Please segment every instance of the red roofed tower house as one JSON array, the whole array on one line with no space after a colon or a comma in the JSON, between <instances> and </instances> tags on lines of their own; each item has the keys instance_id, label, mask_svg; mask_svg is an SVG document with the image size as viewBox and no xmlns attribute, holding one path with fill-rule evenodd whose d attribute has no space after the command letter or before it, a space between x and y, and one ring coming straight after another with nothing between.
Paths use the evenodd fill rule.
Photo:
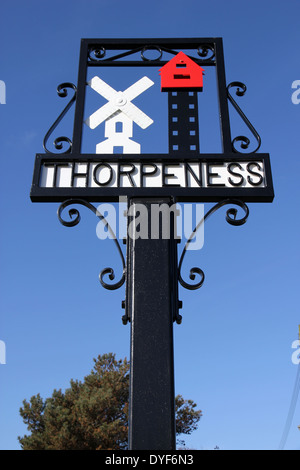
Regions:
<instances>
[{"instance_id":1,"label":"red roofed tower house","mask_svg":"<svg viewBox=\"0 0 300 470\"><path fill-rule=\"evenodd\" d=\"M197 92L202 91L203 87L203 68L181 51L159 70L161 77L161 92L168 92L169 122L169 153L181 152L188 153L199 153L199 133L198 110L198 101Z\"/></svg>"}]
</instances>

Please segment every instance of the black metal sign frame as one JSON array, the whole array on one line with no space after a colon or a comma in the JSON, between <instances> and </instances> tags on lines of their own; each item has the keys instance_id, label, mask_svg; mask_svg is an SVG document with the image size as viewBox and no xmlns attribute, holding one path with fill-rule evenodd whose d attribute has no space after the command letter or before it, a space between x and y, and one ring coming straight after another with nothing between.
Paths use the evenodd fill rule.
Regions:
<instances>
[{"instance_id":1,"label":"black metal sign frame","mask_svg":"<svg viewBox=\"0 0 300 470\"><path fill-rule=\"evenodd\" d=\"M77 86L70 83L64 83L58 86L58 96L67 97L69 88L73 90L73 96L61 114L46 134L44 141L45 154L37 154L30 197L33 202L61 202L68 198L79 198L93 202L117 201L120 196L135 197L171 197L180 202L214 202L229 198L239 199L245 202L272 202L274 195L269 155L256 153L260 146L260 139L259 135L235 101L230 91L235 87L237 96L242 96L246 91L245 85L239 82L232 82L227 86L226 82L222 38L201 38L169 39L162 38L158 39L82 39L81 44L78 80ZM201 66L216 68L217 85L222 148L223 152L218 154L201 154L195 138L186 133L173 137L172 126L172 103L176 100L182 104L188 97L188 92L180 92L177 99L169 91L169 154L113 154L81 154L85 102L86 98L87 72L89 67L163 67L171 57L176 55L180 50L184 50L192 60ZM109 165L109 162L149 164L175 164L196 161L200 163L222 163L261 162L264 170L263 184L243 187L238 184L231 187L223 187L215 183L196 188L180 187L168 180L162 187L111 187L104 185L92 188L86 184L82 187L42 187L41 182L41 166L54 164L55 170L59 165L76 163L102 162ZM246 152L250 144L249 138L244 136L231 137L228 101L233 105L257 142L256 149L250 153ZM74 102L75 104L73 138L59 137L54 140L55 151L48 150L48 139ZM186 129L188 120L185 110L181 108L181 117L184 121L181 127ZM153 59L146 58L149 50L156 51L157 57ZM194 107L197 111L197 92L193 98ZM184 151L174 151L175 147ZM197 137L198 128L194 133ZM195 120L198 127L197 116ZM195 129L195 123L191 128Z\"/></svg>"}]
</instances>

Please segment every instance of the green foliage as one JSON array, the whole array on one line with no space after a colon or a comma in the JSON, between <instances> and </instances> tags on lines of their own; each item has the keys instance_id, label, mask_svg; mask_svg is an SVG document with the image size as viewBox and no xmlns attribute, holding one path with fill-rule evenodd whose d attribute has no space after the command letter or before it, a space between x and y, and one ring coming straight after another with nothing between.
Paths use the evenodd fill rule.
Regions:
<instances>
[{"instance_id":1,"label":"green foliage","mask_svg":"<svg viewBox=\"0 0 300 470\"><path fill-rule=\"evenodd\" d=\"M176 423L176 434L191 434L195 429L196 431L201 415L201 411L196 409L197 404L190 400L184 400L181 395L177 395L175 401Z\"/></svg>"},{"instance_id":2,"label":"green foliage","mask_svg":"<svg viewBox=\"0 0 300 470\"><path fill-rule=\"evenodd\" d=\"M98 356L94 361L94 367L90 374L84 378L83 382L71 380L70 387L64 393L60 390L55 390L50 398L43 400L39 394L32 397L28 403L25 399L19 413L31 434L18 438L23 450L118 450L127 449L128 443L128 409L129 387L129 364L126 359L117 361L113 353ZM175 399L176 413L176 434L189 434L196 429L201 416L201 411L195 409L197 405L191 400L184 400L180 394Z\"/></svg>"}]
</instances>

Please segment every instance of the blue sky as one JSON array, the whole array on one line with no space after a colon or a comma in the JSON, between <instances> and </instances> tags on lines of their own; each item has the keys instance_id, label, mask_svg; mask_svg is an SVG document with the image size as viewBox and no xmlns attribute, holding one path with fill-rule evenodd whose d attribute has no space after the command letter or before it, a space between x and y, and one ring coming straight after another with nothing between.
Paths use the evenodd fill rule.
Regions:
<instances>
[{"instance_id":1,"label":"blue sky","mask_svg":"<svg viewBox=\"0 0 300 470\"><path fill-rule=\"evenodd\" d=\"M238 80L244 82L249 90L238 102L262 137L261 152L270 153L276 198L272 204L249 204L250 217L243 227L233 227L226 224L224 210L214 215L206 224L204 249L189 255L187 265L199 265L205 272L207 281L199 291L179 291L184 304L182 326L174 325L176 392L194 400L204 412L198 430L186 439L187 446L196 449L277 449L285 425L297 370L291 359L300 321L299 308L299 188L300 106L292 103L292 82L300 79L300 57L299 4L298 0L242 3L234 0L206 2L167 0L146 3L118 0L63 3L55 1L6 1L1 7L0 24L0 79L6 83L6 105L0 105L0 201L1 219L0 242L0 339L6 343L7 363L0 366L0 449L18 449L17 436L27 433L18 412L23 399L39 393L45 398L56 388L66 389L71 378L81 379L92 370L94 356L112 351L120 358L129 357L129 326L123 326L121 321L124 290L109 292L99 286L98 273L106 266L119 266L112 241L100 241L96 236L97 220L83 208L81 224L72 229L61 226L56 217L57 204L33 204L29 198L35 153L42 152L43 137L65 104L56 94L57 84L68 81L76 83L80 42L80 38L173 37L223 37L227 82ZM287 449L300 449L300 416L298 403L286 445ZM236 134L244 132L243 124L233 118Z\"/></svg>"}]
</instances>

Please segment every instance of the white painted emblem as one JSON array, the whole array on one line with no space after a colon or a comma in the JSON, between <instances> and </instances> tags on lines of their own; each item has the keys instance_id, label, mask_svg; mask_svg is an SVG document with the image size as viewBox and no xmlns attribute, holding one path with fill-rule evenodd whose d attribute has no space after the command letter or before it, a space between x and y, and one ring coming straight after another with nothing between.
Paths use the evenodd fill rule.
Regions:
<instances>
[{"instance_id":1,"label":"white painted emblem","mask_svg":"<svg viewBox=\"0 0 300 470\"><path fill-rule=\"evenodd\" d=\"M85 122L91 129L95 129L100 124L105 121L105 134L106 140L96 145L96 154L114 153L114 147L122 147L124 153L141 153L141 145L131 139L133 135L133 121L143 129L145 129L153 123L153 120L131 102L135 98L152 86L155 83L147 77L143 77L124 91L123 92L115 90L96 75L91 80L88 85L106 99L109 101L106 104L93 113Z\"/></svg>"}]
</instances>

